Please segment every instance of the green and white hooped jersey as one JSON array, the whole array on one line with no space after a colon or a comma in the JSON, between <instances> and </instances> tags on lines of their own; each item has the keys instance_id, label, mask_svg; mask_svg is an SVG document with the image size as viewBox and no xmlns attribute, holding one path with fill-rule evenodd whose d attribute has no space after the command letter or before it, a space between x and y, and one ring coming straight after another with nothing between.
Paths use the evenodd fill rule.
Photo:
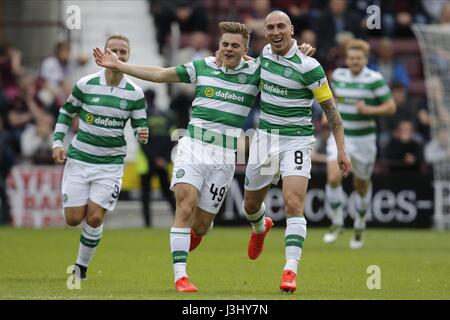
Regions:
<instances>
[{"instance_id":1,"label":"green and white hooped jersey","mask_svg":"<svg viewBox=\"0 0 450 320\"><path fill-rule=\"evenodd\" d=\"M333 72L331 85L336 99L338 110L342 118L344 127L344 134L348 137L355 137L374 136L376 133L376 122L374 116L363 115L359 114L356 108L356 102L359 100L364 100L367 106L372 106L379 105L392 97L391 92L385 81L380 73L365 67L358 75L353 76L349 68L338 68Z\"/></svg>"},{"instance_id":2,"label":"green and white hooped jersey","mask_svg":"<svg viewBox=\"0 0 450 320\"><path fill-rule=\"evenodd\" d=\"M234 69L228 69L216 66L214 56L177 66L176 71L181 81L185 83L196 83L195 99L192 104L193 108L190 121L187 130L192 139L215 145L226 149L237 150L237 140L241 133L246 118L255 100L258 91L260 67L258 62L251 61L247 62L243 61Z\"/></svg>"},{"instance_id":3,"label":"green and white hooped jersey","mask_svg":"<svg viewBox=\"0 0 450 320\"><path fill-rule=\"evenodd\" d=\"M141 88L124 75L122 80L118 87L108 86L106 82L105 69L82 78L76 84L66 102L61 108L57 121L53 137L53 146L62 146L64 138L70 127L75 116L79 114L79 129L68 148L67 157L92 164L112 164L119 165L123 164L127 149L124 134L124 130L127 120L131 117L131 124L134 129L141 127L148 127L146 116L144 95Z\"/></svg>"},{"instance_id":4,"label":"green and white hooped jersey","mask_svg":"<svg viewBox=\"0 0 450 320\"><path fill-rule=\"evenodd\" d=\"M332 97L328 84L325 72L320 64L313 58L305 55L298 49L297 42L293 40L293 44L289 51L283 56L273 53L269 44L265 46L259 58L261 65L261 111L260 116L259 129L265 130L269 133L285 136L313 136L314 132L314 128L311 120L313 99L316 97L320 103Z\"/></svg>"}]
</instances>

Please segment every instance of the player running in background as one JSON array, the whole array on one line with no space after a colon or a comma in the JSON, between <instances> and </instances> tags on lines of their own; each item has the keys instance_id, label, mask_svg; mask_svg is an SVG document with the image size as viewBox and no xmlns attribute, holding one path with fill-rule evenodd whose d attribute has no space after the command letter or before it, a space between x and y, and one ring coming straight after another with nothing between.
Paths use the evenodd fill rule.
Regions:
<instances>
[{"instance_id":1,"label":"player running in background","mask_svg":"<svg viewBox=\"0 0 450 320\"><path fill-rule=\"evenodd\" d=\"M141 143L147 143L148 135L148 126L146 116L144 95L141 89L121 72L107 69L103 69L97 73L84 77L77 82L66 102L61 108L57 121L53 138L53 157L56 163L60 164L65 163L62 185L64 216L68 225L75 226L83 223L75 272L81 279L85 279L88 266L103 234L103 222L107 210L112 211L116 205L121 188L125 157L127 148L124 133L125 125L129 117L137 140ZM113 35L106 40L105 48L115 53L122 62L127 62L130 54L129 39L121 35ZM72 124L73 118L79 114L79 130L71 142L66 155L63 145L64 138Z\"/></svg>"},{"instance_id":2,"label":"player running in background","mask_svg":"<svg viewBox=\"0 0 450 320\"><path fill-rule=\"evenodd\" d=\"M347 152L351 158L353 166L353 185L356 191L356 206L357 214L354 224L354 234L349 245L353 250L363 247L363 232L366 227L366 215L370 204L371 194L371 179L376 158L376 116L383 116L392 115L397 109L388 86L380 73L367 68L368 58L370 50L367 41L357 39L351 41L346 48L346 61L347 68L337 68L332 75L332 87L338 103L338 109L343 120ZM336 149L333 137L330 136L327 142L327 174L326 197L327 206L331 212L332 220L332 225L329 231L325 234L323 239L326 244L336 241L343 228L344 221L343 214L343 196L342 183L338 165L336 161Z\"/></svg>"},{"instance_id":3,"label":"player running in background","mask_svg":"<svg viewBox=\"0 0 450 320\"><path fill-rule=\"evenodd\" d=\"M337 162L344 177L351 172L351 163L345 151L342 122L336 107L324 70L316 60L301 53L292 37L294 31L289 17L281 11L274 11L267 16L265 22L265 36L269 43L264 48L259 58L261 65L261 109L259 127L252 141L246 173L243 212L253 228L248 247L248 255L250 259L257 259L263 250L264 238L273 225L272 220L264 215L266 208L263 201L272 183L277 183L281 174L282 180L282 189L287 225L285 233L285 253L286 261L280 285L280 290L293 293L296 289L296 276L306 234L306 221L304 217L304 203L311 166L310 153L314 145L314 129L311 121L312 105L314 96L322 106L336 140L338 152ZM273 170L266 168L270 164Z\"/></svg>"}]
</instances>

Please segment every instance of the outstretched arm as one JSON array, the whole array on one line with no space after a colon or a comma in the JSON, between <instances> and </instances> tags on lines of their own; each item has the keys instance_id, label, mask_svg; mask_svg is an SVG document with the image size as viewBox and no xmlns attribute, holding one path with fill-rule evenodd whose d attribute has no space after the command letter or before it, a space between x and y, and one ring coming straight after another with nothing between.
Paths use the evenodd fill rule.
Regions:
<instances>
[{"instance_id":1,"label":"outstretched arm","mask_svg":"<svg viewBox=\"0 0 450 320\"><path fill-rule=\"evenodd\" d=\"M349 175L351 171L351 162L345 150L344 134L344 130L342 120L340 115L336 108L334 98L331 98L319 103L321 106L325 114L331 130L335 139L338 151L338 157L337 161L342 174L345 177Z\"/></svg>"},{"instance_id":2,"label":"outstretched arm","mask_svg":"<svg viewBox=\"0 0 450 320\"><path fill-rule=\"evenodd\" d=\"M130 64L120 61L116 54L107 48L105 54L98 48L93 49L93 53L96 63L100 66L114 70L122 72L129 75L140 79L158 83L168 83L181 82L181 81L176 71L175 67L165 68L154 66L134 65Z\"/></svg>"}]
</instances>

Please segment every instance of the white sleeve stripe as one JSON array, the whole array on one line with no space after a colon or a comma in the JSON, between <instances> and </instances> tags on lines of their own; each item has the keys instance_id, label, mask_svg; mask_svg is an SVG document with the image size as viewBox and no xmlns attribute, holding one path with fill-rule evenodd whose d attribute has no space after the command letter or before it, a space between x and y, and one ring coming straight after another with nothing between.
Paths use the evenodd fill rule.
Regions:
<instances>
[{"instance_id":1,"label":"white sleeve stripe","mask_svg":"<svg viewBox=\"0 0 450 320\"><path fill-rule=\"evenodd\" d=\"M137 110L134 110L131 112L131 116L132 118L137 120L140 119L146 119L146 114L145 109L141 109Z\"/></svg>"},{"instance_id":2,"label":"white sleeve stripe","mask_svg":"<svg viewBox=\"0 0 450 320\"><path fill-rule=\"evenodd\" d=\"M68 132L69 128L70 127L62 123L57 123L55 127L55 132L58 132L66 134Z\"/></svg>"},{"instance_id":3,"label":"white sleeve stripe","mask_svg":"<svg viewBox=\"0 0 450 320\"><path fill-rule=\"evenodd\" d=\"M70 117L71 118L75 117L76 115L76 113L70 113L66 110L64 108L60 108L60 113L62 113Z\"/></svg>"},{"instance_id":4,"label":"white sleeve stripe","mask_svg":"<svg viewBox=\"0 0 450 320\"><path fill-rule=\"evenodd\" d=\"M318 80L311 84L312 85L307 86L308 89L312 90L320 87L326 83L328 82L326 75L325 77L321 78L323 79Z\"/></svg>"},{"instance_id":5,"label":"white sleeve stripe","mask_svg":"<svg viewBox=\"0 0 450 320\"><path fill-rule=\"evenodd\" d=\"M68 98L67 101L68 102L72 104L72 105L76 107L80 107L82 104L83 103L71 94Z\"/></svg>"},{"instance_id":6,"label":"white sleeve stripe","mask_svg":"<svg viewBox=\"0 0 450 320\"><path fill-rule=\"evenodd\" d=\"M195 83L196 81L196 73L195 68L193 62L191 62L184 64L184 65L188 74L190 78L191 83Z\"/></svg>"},{"instance_id":7,"label":"white sleeve stripe","mask_svg":"<svg viewBox=\"0 0 450 320\"><path fill-rule=\"evenodd\" d=\"M390 90L388 86L385 85L381 87L376 89L375 91L375 95L378 96L383 96L390 92Z\"/></svg>"}]
</instances>

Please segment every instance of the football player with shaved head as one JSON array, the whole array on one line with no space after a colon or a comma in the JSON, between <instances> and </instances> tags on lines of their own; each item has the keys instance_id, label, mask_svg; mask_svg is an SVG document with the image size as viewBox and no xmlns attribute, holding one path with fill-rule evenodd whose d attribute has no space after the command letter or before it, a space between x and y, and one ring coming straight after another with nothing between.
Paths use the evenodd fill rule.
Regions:
<instances>
[{"instance_id":1,"label":"football player with shaved head","mask_svg":"<svg viewBox=\"0 0 450 320\"><path fill-rule=\"evenodd\" d=\"M292 293L296 290L296 277L306 235L306 220L304 216L304 204L311 167L310 153L314 145L314 128L311 122L312 105L314 97L319 102L327 118L336 142L337 150L337 162L343 177L347 176L351 170L351 163L345 151L343 125L330 89L324 70L317 60L302 53L293 37L294 29L288 15L280 11L273 11L265 18L265 37L268 42L258 59L261 65L261 109L258 129L251 144L245 180L245 190L243 208L244 215L253 227L248 246L248 255L250 259L257 259L263 251L264 240L273 225L272 220L266 216L266 208L264 201L271 184L276 184L282 178L282 190L286 220L285 243L285 264L280 285L281 291ZM268 170L267 164L271 164Z\"/></svg>"}]
</instances>

